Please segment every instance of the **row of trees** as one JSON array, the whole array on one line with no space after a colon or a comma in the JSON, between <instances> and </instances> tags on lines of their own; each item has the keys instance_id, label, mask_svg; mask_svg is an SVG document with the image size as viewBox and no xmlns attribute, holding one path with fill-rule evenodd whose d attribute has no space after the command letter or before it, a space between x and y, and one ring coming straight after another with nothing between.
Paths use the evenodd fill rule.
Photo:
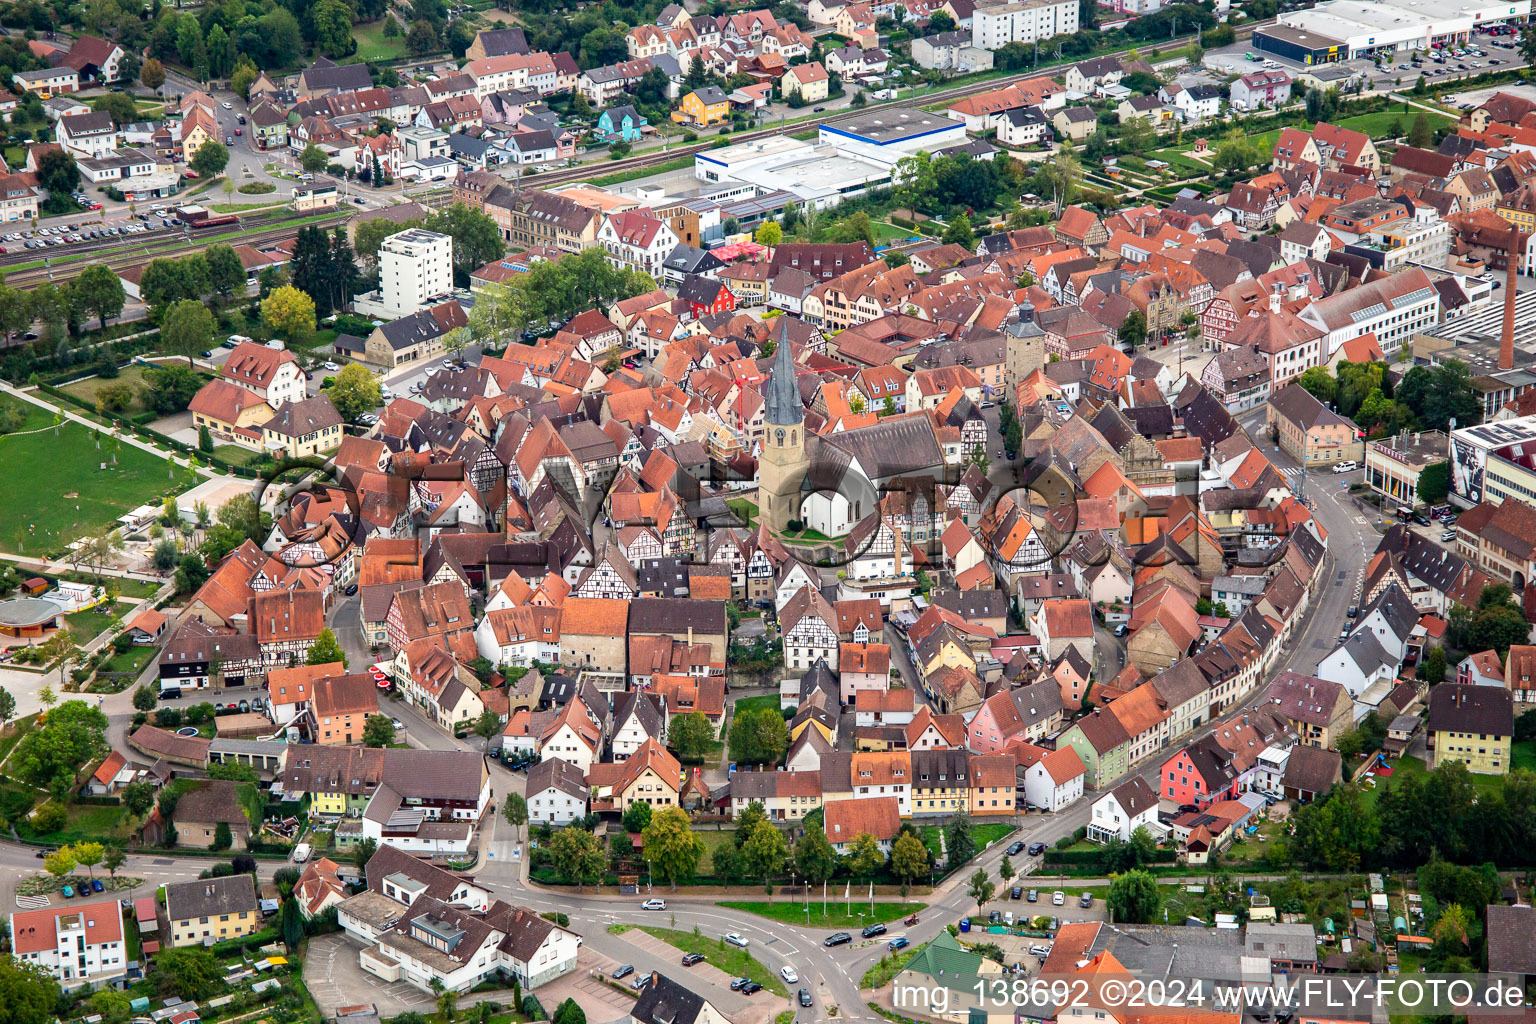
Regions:
<instances>
[{"instance_id":1,"label":"row of trees","mask_svg":"<svg viewBox=\"0 0 1536 1024\"><path fill-rule=\"evenodd\" d=\"M546 331L549 321L561 322L581 312L655 290L655 281L645 273L615 268L601 248L590 248L553 262L541 262L505 283L489 287L481 293L469 315L469 330L472 337L488 342Z\"/></svg>"},{"instance_id":2,"label":"row of trees","mask_svg":"<svg viewBox=\"0 0 1536 1024\"><path fill-rule=\"evenodd\" d=\"M1448 430L1453 419L1458 427L1475 425L1482 419L1482 405L1472 388L1470 370L1464 362L1452 359L1433 366L1414 366L1396 382L1384 362L1361 363L1341 362L1333 375L1324 367L1311 367L1298 378L1298 383L1322 401L1354 421L1372 437L1387 436L1407 430Z\"/></svg>"}]
</instances>

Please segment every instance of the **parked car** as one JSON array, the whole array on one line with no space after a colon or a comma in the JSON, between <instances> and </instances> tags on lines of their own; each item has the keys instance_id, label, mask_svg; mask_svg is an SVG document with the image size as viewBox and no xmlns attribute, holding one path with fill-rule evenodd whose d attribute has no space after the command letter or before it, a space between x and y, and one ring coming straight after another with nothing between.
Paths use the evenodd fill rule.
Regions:
<instances>
[{"instance_id":1,"label":"parked car","mask_svg":"<svg viewBox=\"0 0 1536 1024\"><path fill-rule=\"evenodd\" d=\"M1006 855L1010 857L1016 856L1025 849L1026 845L1022 840L1010 844L1006 851Z\"/></svg>"},{"instance_id":2,"label":"parked car","mask_svg":"<svg viewBox=\"0 0 1536 1024\"><path fill-rule=\"evenodd\" d=\"M741 991L744 995L750 996L762 990L762 985L752 980L748 980L745 985L742 986Z\"/></svg>"},{"instance_id":3,"label":"parked car","mask_svg":"<svg viewBox=\"0 0 1536 1024\"><path fill-rule=\"evenodd\" d=\"M93 892L100 893L104 891L104 883L99 879L93 879L90 884Z\"/></svg>"},{"instance_id":4,"label":"parked car","mask_svg":"<svg viewBox=\"0 0 1536 1024\"><path fill-rule=\"evenodd\" d=\"M1034 889L1029 889L1026 895L1026 902L1034 903L1038 901L1038 891Z\"/></svg>"},{"instance_id":5,"label":"parked car","mask_svg":"<svg viewBox=\"0 0 1536 1024\"><path fill-rule=\"evenodd\" d=\"M1028 848L1028 854L1031 856L1037 856L1043 854L1046 849L1046 844L1042 842L1034 842Z\"/></svg>"},{"instance_id":6,"label":"parked car","mask_svg":"<svg viewBox=\"0 0 1536 1024\"><path fill-rule=\"evenodd\" d=\"M1023 888L1019 886L1013 886L1010 891L1010 899L1015 900L1020 900L1023 895Z\"/></svg>"},{"instance_id":7,"label":"parked car","mask_svg":"<svg viewBox=\"0 0 1536 1024\"><path fill-rule=\"evenodd\" d=\"M65 899L72 899L75 894L73 886L65 884L61 890L61 896Z\"/></svg>"},{"instance_id":8,"label":"parked car","mask_svg":"<svg viewBox=\"0 0 1536 1024\"><path fill-rule=\"evenodd\" d=\"M1052 904L1056 906L1062 906L1065 902L1065 893L1059 890L1052 893Z\"/></svg>"},{"instance_id":9,"label":"parked car","mask_svg":"<svg viewBox=\"0 0 1536 1024\"><path fill-rule=\"evenodd\" d=\"M1093 902L1093 898L1091 894L1085 893L1079 897L1079 906L1083 908L1088 908L1092 906Z\"/></svg>"},{"instance_id":10,"label":"parked car","mask_svg":"<svg viewBox=\"0 0 1536 1024\"><path fill-rule=\"evenodd\" d=\"M628 976L634 972L634 967L630 964L623 964L616 968L609 977L614 980L619 980Z\"/></svg>"},{"instance_id":11,"label":"parked car","mask_svg":"<svg viewBox=\"0 0 1536 1024\"><path fill-rule=\"evenodd\" d=\"M886 933L887 929L886 925L882 923L874 923L864 928L862 934L864 938L869 938L878 936Z\"/></svg>"},{"instance_id":12,"label":"parked car","mask_svg":"<svg viewBox=\"0 0 1536 1024\"><path fill-rule=\"evenodd\" d=\"M681 962L682 966L689 967L693 966L705 960L705 955L695 952L693 953L686 953L682 958Z\"/></svg>"},{"instance_id":13,"label":"parked car","mask_svg":"<svg viewBox=\"0 0 1536 1024\"><path fill-rule=\"evenodd\" d=\"M745 985L749 983L751 979L746 977L737 977L732 979L729 987L731 991L740 991Z\"/></svg>"}]
</instances>

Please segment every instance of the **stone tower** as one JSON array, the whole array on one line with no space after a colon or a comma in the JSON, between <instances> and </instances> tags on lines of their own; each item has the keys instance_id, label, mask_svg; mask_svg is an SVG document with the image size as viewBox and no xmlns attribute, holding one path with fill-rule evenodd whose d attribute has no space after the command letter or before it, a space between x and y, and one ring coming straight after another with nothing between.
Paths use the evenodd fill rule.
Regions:
<instances>
[{"instance_id":1,"label":"stone tower","mask_svg":"<svg viewBox=\"0 0 1536 1024\"><path fill-rule=\"evenodd\" d=\"M758 503L761 519L772 531L783 531L789 521L799 515L801 485L807 465L803 404L799 394L785 318L781 318L774 363L765 394L765 433L758 465Z\"/></svg>"}]
</instances>

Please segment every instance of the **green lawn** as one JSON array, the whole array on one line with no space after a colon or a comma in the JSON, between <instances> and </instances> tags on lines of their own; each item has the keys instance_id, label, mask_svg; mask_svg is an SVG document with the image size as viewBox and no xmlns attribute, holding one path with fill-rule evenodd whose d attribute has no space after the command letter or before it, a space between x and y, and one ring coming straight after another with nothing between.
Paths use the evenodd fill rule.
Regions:
<instances>
[{"instance_id":1,"label":"green lawn","mask_svg":"<svg viewBox=\"0 0 1536 1024\"><path fill-rule=\"evenodd\" d=\"M91 805L67 804L68 818L65 827L56 833L41 834L32 829L28 821L17 822L17 830L23 839L58 844L65 844L89 840L99 841L104 838L125 840L130 837L131 829L127 827L129 816L124 808L118 805Z\"/></svg>"},{"instance_id":2,"label":"green lawn","mask_svg":"<svg viewBox=\"0 0 1536 1024\"><path fill-rule=\"evenodd\" d=\"M16 720L8 724L0 733L0 764L4 763L12 750L31 729L35 725L36 713Z\"/></svg>"},{"instance_id":3,"label":"green lawn","mask_svg":"<svg viewBox=\"0 0 1536 1024\"><path fill-rule=\"evenodd\" d=\"M737 498L726 501L728 506L740 520L755 527L760 510L756 504L744 498Z\"/></svg>"},{"instance_id":4,"label":"green lawn","mask_svg":"<svg viewBox=\"0 0 1536 1024\"><path fill-rule=\"evenodd\" d=\"M712 877L714 869L712 859L713 851L720 846L733 843L735 834L733 831L696 831L695 833L704 844L704 850L696 869L696 876L701 877Z\"/></svg>"},{"instance_id":5,"label":"green lawn","mask_svg":"<svg viewBox=\"0 0 1536 1024\"><path fill-rule=\"evenodd\" d=\"M720 901L716 905L726 909L742 911L787 924L832 929L860 928L871 923L887 923L901 920L912 913L923 909L920 903L903 903L878 902L874 904L874 914L869 913L870 904L854 899L850 905L839 899L833 899L833 888L829 883L827 909L824 915L819 894L812 896L808 920L804 903L799 900L777 902L755 901Z\"/></svg>"},{"instance_id":6,"label":"green lawn","mask_svg":"<svg viewBox=\"0 0 1536 1024\"><path fill-rule=\"evenodd\" d=\"M228 444L216 444L213 452L214 456L232 465L243 466L257 462L261 458L261 453L238 445Z\"/></svg>"},{"instance_id":7,"label":"green lawn","mask_svg":"<svg viewBox=\"0 0 1536 1024\"><path fill-rule=\"evenodd\" d=\"M733 707L733 716L749 711L757 711L765 709L779 711L779 697L773 693L737 700Z\"/></svg>"},{"instance_id":8,"label":"green lawn","mask_svg":"<svg viewBox=\"0 0 1536 1024\"><path fill-rule=\"evenodd\" d=\"M611 934L621 934L636 927L654 937L660 939L684 953L696 952L704 955L708 962L734 976L750 978L779 997L788 997L788 991L777 973L752 957L749 949L742 949L725 943L722 936L713 936L650 926L612 925L608 929ZM685 973L687 968L678 968Z\"/></svg>"},{"instance_id":9,"label":"green lawn","mask_svg":"<svg viewBox=\"0 0 1536 1024\"><path fill-rule=\"evenodd\" d=\"M0 408L20 407L25 413L25 418L19 427L17 432L23 432L43 428L53 422L53 416L47 410L32 403L21 400L8 395L0 395Z\"/></svg>"},{"instance_id":10,"label":"green lawn","mask_svg":"<svg viewBox=\"0 0 1536 1024\"><path fill-rule=\"evenodd\" d=\"M62 552L70 540L96 533L114 524L118 516L148 502L158 502L167 491L178 493L194 483L191 472L171 466L165 459L103 434L97 447L96 431L76 422L64 423L55 431L0 437L0 465L6 466L5 487L0 490L0 550L29 555Z\"/></svg>"},{"instance_id":11,"label":"green lawn","mask_svg":"<svg viewBox=\"0 0 1536 1024\"><path fill-rule=\"evenodd\" d=\"M90 609L69 614L65 617L71 631L78 642L84 643L92 639L109 627L116 613L112 606L103 604Z\"/></svg>"},{"instance_id":12,"label":"green lawn","mask_svg":"<svg viewBox=\"0 0 1536 1024\"><path fill-rule=\"evenodd\" d=\"M111 672L128 672L139 673L153 659L158 652L157 648L152 645L133 646L124 654L116 654L100 667L100 671Z\"/></svg>"},{"instance_id":13,"label":"green lawn","mask_svg":"<svg viewBox=\"0 0 1536 1024\"><path fill-rule=\"evenodd\" d=\"M860 989L877 989L892 981L925 946L912 946L895 954L882 956L881 960L867 970L860 983Z\"/></svg>"},{"instance_id":14,"label":"green lawn","mask_svg":"<svg viewBox=\"0 0 1536 1024\"><path fill-rule=\"evenodd\" d=\"M1536 741L1521 741L1513 744L1511 769L1521 769L1536 771Z\"/></svg>"},{"instance_id":15,"label":"green lawn","mask_svg":"<svg viewBox=\"0 0 1536 1024\"><path fill-rule=\"evenodd\" d=\"M384 37L384 30L388 16L372 23L353 25L352 34L357 43L358 48L355 56L361 60L371 62L388 61L406 56L405 36L404 32L392 39Z\"/></svg>"},{"instance_id":16,"label":"green lawn","mask_svg":"<svg viewBox=\"0 0 1536 1024\"><path fill-rule=\"evenodd\" d=\"M1417 108L1410 108L1405 112L1400 109L1391 109L1384 111L1358 115L1340 120L1339 126L1362 132L1375 139L1390 138L1392 122L1397 121L1401 126L1401 131L1405 134L1409 131L1418 114L1424 113L1432 129L1453 123L1455 119L1449 116L1421 110Z\"/></svg>"},{"instance_id":17,"label":"green lawn","mask_svg":"<svg viewBox=\"0 0 1536 1024\"><path fill-rule=\"evenodd\" d=\"M1015 830L1015 826L999 823L985 823L972 825L970 830L978 854L986 848L988 844L997 841ZM935 825L918 826L920 835L940 866L944 865L945 860L940 851L940 836L945 826Z\"/></svg>"}]
</instances>

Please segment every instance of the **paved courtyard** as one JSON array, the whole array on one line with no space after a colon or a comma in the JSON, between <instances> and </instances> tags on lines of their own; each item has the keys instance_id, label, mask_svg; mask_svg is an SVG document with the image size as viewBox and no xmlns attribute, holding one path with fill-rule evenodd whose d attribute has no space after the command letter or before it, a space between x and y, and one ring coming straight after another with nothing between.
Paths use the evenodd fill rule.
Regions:
<instances>
[{"instance_id":1,"label":"paved courtyard","mask_svg":"<svg viewBox=\"0 0 1536 1024\"><path fill-rule=\"evenodd\" d=\"M338 1007L371 1003L376 1007L382 1019L412 1010L429 1012L434 1006L434 997L403 982L388 983L362 970L358 960L359 945L337 932L310 940L303 970L305 982L324 1016L333 1017Z\"/></svg>"}]
</instances>

